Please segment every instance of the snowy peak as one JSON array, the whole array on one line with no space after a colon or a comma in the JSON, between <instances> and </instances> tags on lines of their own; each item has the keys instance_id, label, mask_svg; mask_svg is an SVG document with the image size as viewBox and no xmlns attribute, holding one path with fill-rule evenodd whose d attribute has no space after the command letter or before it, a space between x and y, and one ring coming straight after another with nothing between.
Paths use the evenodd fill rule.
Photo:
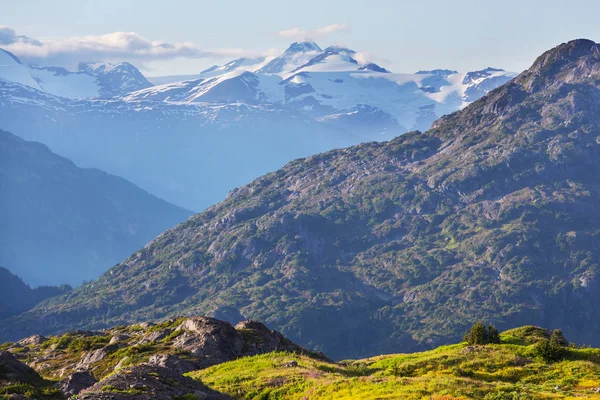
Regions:
<instances>
[{"instance_id":1,"label":"snowy peak","mask_svg":"<svg viewBox=\"0 0 600 400\"><path fill-rule=\"evenodd\" d=\"M323 69L332 70L358 70L358 62L354 59L346 54L336 53L326 51L311 59L306 63L290 72L295 73L302 70L305 70L309 67L321 64L318 69L323 70Z\"/></svg>"},{"instance_id":2,"label":"snowy peak","mask_svg":"<svg viewBox=\"0 0 600 400\"><path fill-rule=\"evenodd\" d=\"M40 90L42 89L29 68L22 63L16 56L6 50L0 49L0 79L17 83L31 87Z\"/></svg>"},{"instance_id":3,"label":"snowy peak","mask_svg":"<svg viewBox=\"0 0 600 400\"><path fill-rule=\"evenodd\" d=\"M369 63L359 67L359 70L364 70L376 72L385 73L390 73L390 71L374 63Z\"/></svg>"},{"instance_id":4,"label":"snowy peak","mask_svg":"<svg viewBox=\"0 0 600 400\"><path fill-rule=\"evenodd\" d=\"M339 46L329 46L323 51L326 52L340 54L344 54L348 56L353 57L356 55L356 51L346 48Z\"/></svg>"},{"instance_id":5,"label":"snowy peak","mask_svg":"<svg viewBox=\"0 0 600 400\"><path fill-rule=\"evenodd\" d=\"M143 89L152 86L136 67L128 63L111 64L103 63L85 63L79 65L78 71L74 72L61 67L32 65L25 65L14 54L0 48L0 79L27 86L43 92L65 98L76 99L106 97L111 97Z\"/></svg>"},{"instance_id":6,"label":"snowy peak","mask_svg":"<svg viewBox=\"0 0 600 400\"><path fill-rule=\"evenodd\" d=\"M485 69L477 71L468 72L465 76L462 83L466 85L476 83L497 73L504 72L504 70L496 68L489 67Z\"/></svg>"},{"instance_id":7,"label":"snowy peak","mask_svg":"<svg viewBox=\"0 0 600 400\"><path fill-rule=\"evenodd\" d=\"M296 42L292 43L284 53L285 54L292 54L310 52L320 52L324 51L314 42L310 41L305 41L303 42Z\"/></svg>"},{"instance_id":8,"label":"snowy peak","mask_svg":"<svg viewBox=\"0 0 600 400\"><path fill-rule=\"evenodd\" d=\"M201 72L198 76L198 78L207 78L234 71L239 70L245 70L252 71L258 67L265 62L265 57L251 58L247 58L243 57L229 62L224 65L215 65Z\"/></svg>"},{"instance_id":9,"label":"snowy peak","mask_svg":"<svg viewBox=\"0 0 600 400\"><path fill-rule=\"evenodd\" d=\"M291 44L283 54L273 59L264 66L257 70L256 72L260 74L279 74L292 71L305 64L317 55L323 53L323 51L315 42L296 42Z\"/></svg>"},{"instance_id":10,"label":"snowy peak","mask_svg":"<svg viewBox=\"0 0 600 400\"><path fill-rule=\"evenodd\" d=\"M17 57L13 54L1 48L0 49L0 62L3 62L8 60L7 58L4 60L3 61L3 57L7 57L9 58L13 61L8 63L12 63L13 62L19 65L23 65L23 64L18 57Z\"/></svg>"},{"instance_id":11,"label":"snowy peak","mask_svg":"<svg viewBox=\"0 0 600 400\"><path fill-rule=\"evenodd\" d=\"M120 95L147 88L153 86L136 67L129 63L124 62L119 64L105 63L80 63L78 67L78 71L86 73L97 78L98 85L100 86L100 95L103 97L110 97Z\"/></svg>"}]
</instances>

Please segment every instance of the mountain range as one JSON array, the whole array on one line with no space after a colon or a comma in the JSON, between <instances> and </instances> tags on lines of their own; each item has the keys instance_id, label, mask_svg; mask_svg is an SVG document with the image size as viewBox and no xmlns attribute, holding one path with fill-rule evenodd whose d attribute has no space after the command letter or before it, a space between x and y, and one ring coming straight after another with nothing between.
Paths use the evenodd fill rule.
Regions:
<instances>
[{"instance_id":1,"label":"mountain range","mask_svg":"<svg viewBox=\"0 0 600 400\"><path fill-rule=\"evenodd\" d=\"M95 329L115 324L180 315L210 314L234 323L250 317L263 320L293 340L339 359L391 352L429 348L458 338L474 319L489 320L504 328L530 323L561 327L576 342L598 344L599 257L600 193L597 177L600 167L600 45L588 40L576 40L561 45L541 55L528 70L459 111L438 119L427 132L412 131L387 142L370 142L301 159L230 192L225 200L164 233L93 282L55 298L18 317L7 320L0 332L4 339L18 338L30 333L52 333L78 328Z\"/></svg>"},{"instance_id":2,"label":"mountain range","mask_svg":"<svg viewBox=\"0 0 600 400\"><path fill-rule=\"evenodd\" d=\"M144 89L152 85L134 66L126 62L117 64L103 63L80 63L76 71L70 71L61 67L34 65L26 65L10 52L0 49L0 79L27 86L48 94L72 99L85 98L111 97L128 93L132 91Z\"/></svg>"},{"instance_id":3,"label":"mountain range","mask_svg":"<svg viewBox=\"0 0 600 400\"><path fill-rule=\"evenodd\" d=\"M465 73L448 70L419 71L413 74L396 74L370 62L361 62L353 50L334 46L322 49L312 41L293 44L278 57L235 60L221 66L215 66L191 77L155 78L164 84L154 86L131 64L83 63L74 71L57 67L25 65L15 56L5 51L0 52L0 127L25 139L44 143L53 151L83 167L94 167L122 177L161 198L188 209L199 211L223 199L227 192L283 165L293 159L366 141L386 140L412 129L426 129L440 116L459 109L509 80L514 74L493 68Z\"/></svg>"},{"instance_id":4,"label":"mountain range","mask_svg":"<svg viewBox=\"0 0 600 400\"><path fill-rule=\"evenodd\" d=\"M0 266L4 266L31 285L79 285L85 280L92 280L166 229L184 221L191 213L159 199L123 179L96 169L81 169L70 161L51 152L45 145L27 141L0 129L0 238ZM24 291L18 298L27 297L28 291ZM12 285L15 291L20 285Z\"/></svg>"}]
</instances>

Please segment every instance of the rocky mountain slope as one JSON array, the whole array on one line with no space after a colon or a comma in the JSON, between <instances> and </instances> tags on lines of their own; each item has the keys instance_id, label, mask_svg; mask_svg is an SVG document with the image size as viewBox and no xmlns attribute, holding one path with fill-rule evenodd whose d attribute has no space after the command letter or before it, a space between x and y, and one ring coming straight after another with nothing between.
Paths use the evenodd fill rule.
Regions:
<instances>
[{"instance_id":1,"label":"rocky mountain slope","mask_svg":"<svg viewBox=\"0 0 600 400\"><path fill-rule=\"evenodd\" d=\"M411 128L428 128L437 117L460 108L510 79L511 74L500 70L488 70L469 73L425 71L415 74L393 74L371 63L358 62L354 51L338 47L321 48L313 43L295 43L278 57L234 60L222 66L216 66L185 80L152 87L132 65L82 64L76 73L53 67L23 65L17 58L3 52L5 61L0 62L0 127L26 139L38 141L83 167L94 167L125 178L160 198L189 209L200 211L224 198L228 191L276 169L293 159L373 140L386 140Z\"/></svg>"},{"instance_id":2,"label":"rocky mountain slope","mask_svg":"<svg viewBox=\"0 0 600 400\"><path fill-rule=\"evenodd\" d=\"M117 327L100 331L79 331L48 338L36 335L23 339L16 343L6 343L0 346L0 383L0 397L12 385L30 385L20 388L36 395L44 395L43 390L55 389L52 393L58 397L78 395L78 399L226 399L231 398L208 389L198 381L182 376L186 373L240 358L273 352L285 352L291 354L299 354L323 361L329 361L324 355L308 351L294 344L275 331L256 321L242 321L234 327L226 322L204 317L170 319L159 324L147 323ZM19 388L15 387L13 393L18 393Z\"/></svg>"},{"instance_id":3,"label":"rocky mountain slope","mask_svg":"<svg viewBox=\"0 0 600 400\"><path fill-rule=\"evenodd\" d=\"M79 285L82 281L94 279L124 257L142 246L164 230L184 220L189 216L189 212L156 198L123 179L95 169L81 169L68 160L53 153L43 144L26 141L0 129L0 248L0 263L32 285L57 285L64 284Z\"/></svg>"},{"instance_id":4,"label":"rocky mountain slope","mask_svg":"<svg viewBox=\"0 0 600 400\"><path fill-rule=\"evenodd\" d=\"M76 327L99 328L116 321L134 321L179 314L212 314L234 322L248 318L262 319L298 343L321 350L337 359L431 347L457 338L474 317L486 318L505 328L530 322L547 326L561 326L575 341L596 344L600 330L598 302L598 238L600 189L596 177L600 169L600 49L593 41L580 40L558 46L538 58L530 69L461 111L441 119L427 133L412 132L385 143L368 143L299 160L230 193L226 200L163 234L95 281L12 320L2 331L3 338L19 337L28 332L55 332Z\"/></svg>"}]
</instances>

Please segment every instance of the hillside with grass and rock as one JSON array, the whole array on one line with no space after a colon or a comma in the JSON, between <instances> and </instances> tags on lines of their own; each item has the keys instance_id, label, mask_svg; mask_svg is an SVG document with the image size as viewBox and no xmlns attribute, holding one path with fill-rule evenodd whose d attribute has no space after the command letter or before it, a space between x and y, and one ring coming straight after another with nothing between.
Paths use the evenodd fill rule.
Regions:
<instances>
[{"instance_id":1,"label":"hillside with grass and rock","mask_svg":"<svg viewBox=\"0 0 600 400\"><path fill-rule=\"evenodd\" d=\"M600 187L597 177L600 172L600 45L586 39L563 44L541 55L527 71L461 111L439 119L428 132L410 132L388 142L363 144L297 160L234 191L222 202L166 232L94 281L10 320L0 330L0 336L9 341L37 332L52 334L75 329L98 329L118 324L183 315L211 315L235 323L250 318L264 321L297 343L325 352L335 359L358 358L391 352L424 350L457 340L473 319L487 319L503 329L531 323L542 326L561 326L574 341L600 345L599 282L600 266Z\"/></svg>"},{"instance_id":2,"label":"hillside with grass and rock","mask_svg":"<svg viewBox=\"0 0 600 400\"><path fill-rule=\"evenodd\" d=\"M206 317L183 317L155 323L143 323L95 331L77 331L50 337L35 335L14 343L0 344L0 399L107 399L128 400L175 399L179 400L230 399L403 399L467 400L600 399L600 349L571 344L559 329L553 331L533 326L512 329L501 333L491 324L475 323L460 343L447 345L426 352L382 355L363 359L335 362L323 355L300 347L257 321L245 321L236 325Z\"/></svg>"}]
</instances>

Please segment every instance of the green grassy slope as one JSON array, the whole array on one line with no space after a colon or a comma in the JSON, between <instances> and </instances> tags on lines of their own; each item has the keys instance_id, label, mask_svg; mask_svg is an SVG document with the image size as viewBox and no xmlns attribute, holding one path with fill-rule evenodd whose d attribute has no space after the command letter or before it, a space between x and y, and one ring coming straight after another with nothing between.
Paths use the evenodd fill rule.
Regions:
<instances>
[{"instance_id":1,"label":"green grassy slope","mask_svg":"<svg viewBox=\"0 0 600 400\"><path fill-rule=\"evenodd\" d=\"M507 331L501 335L502 343L498 345L473 346L463 343L440 347L434 350L420 353L388 355L359 360L336 363L327 363L304 356L282 353L274 353L239 359L188 374L193 378L198 379L211 388L241 399L434 399L438 400L463 399L508 400L535 399L600 399L600 349L569 347L562 361L548 363L535 354L536 343L547 339L548 333L540 328L525 327Z\"/></svg>"}]
</instances>

